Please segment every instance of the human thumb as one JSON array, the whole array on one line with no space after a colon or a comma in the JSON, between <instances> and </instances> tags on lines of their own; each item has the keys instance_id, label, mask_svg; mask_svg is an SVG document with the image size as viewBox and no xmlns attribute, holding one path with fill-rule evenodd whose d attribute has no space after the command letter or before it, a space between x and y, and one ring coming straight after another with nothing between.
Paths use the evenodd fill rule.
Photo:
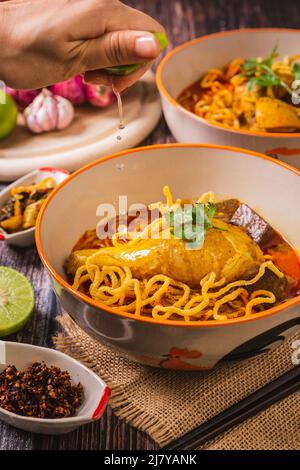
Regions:
<instances>
[{"instance_id":1,"label":"human thumb","mask_svg":"<svg viewBox=\"0 0 300 470\"><path fill-rule=\"evenodd\" d=\"M114 66L146 62L156 59L160 53L160 47L158 42L154 35L148 32L134 31L114 31L97 38L86 41L83 45L83 50L81 55L81 59L86 70L84 71L101 69Z\"/></svg>"}]
</instances>

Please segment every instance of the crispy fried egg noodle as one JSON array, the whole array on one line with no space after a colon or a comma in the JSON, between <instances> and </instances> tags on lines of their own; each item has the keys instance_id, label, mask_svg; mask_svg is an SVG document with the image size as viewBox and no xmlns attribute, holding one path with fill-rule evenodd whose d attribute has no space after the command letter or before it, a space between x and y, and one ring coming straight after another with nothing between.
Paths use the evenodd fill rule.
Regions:
<instances>
[{"instance_id":1,"label":"crispy fried egg noodle","mask_svg":"<svg viewBox=\"0 0 300 470\"><path fill-rule=\"evenodd\" d=\"M178 98L178 102L185 108L193 112L200 117L215 125L221 125L231 129L240 130L247 130L263 132L294 132L300 129L300 109L292 105L291 99L286 92L285 87L271 86L249 88L248 78L243 72L244 59L236 58L227 67L210 69L199 82L200 87L191 86L182 92ZM271 70L287 87L291 88L295 78L292 65L300 58L299 54L292 57L285 56L281 61L277 60L271 65ZM261 73L258 69L255 76L259 78ZM262 58L257 58L258 63L262 62Z\"/></svg>"},{"instance_id":2,"label":"crispy fried egg noodle","mask_svg":"<svg viewBox=\"0 0 300 470\"><path fill-rule=\"evenodd\" d=\"M273 292L266 290L258 289L250 294L246 288L255 284L264 276L265 272L269 270L280 279L285 275L275 266L269 256L263 257L257 273L250 279L227 282L225 277L219 278L215 272L210 272L201 279L198 288L192 288L186 283L180 282L165 274L156 274L147 279L138 279L131 268L121 263L117 256L111 249L100 249L86 258L84 264L77 269L74 279L73 288L79 291L85 283L89 283L89 294L94 300L114 308L119 308L138 317L142 315L151 316L157 320L205 321L210 320L224 321L240 317L248 317L265 308L267 304L276 304L276 298ZM119 238L125 234L116 233L112 239L113 248L124 247L134 247L146 235L154 232L161 235L168 229L163 222L164 218L162 217L147 225L141 232L126 233L127 243L120 244ZM166 203L158 202L149 206L150 210L157 207L163 216L168 210L180 207L181 199L174 202L169 187L164 187ZM209 192L204 194L197 202L213 202L215 198L213 193ZM110 259L109 265L105 264L107 259Z\"/></svg>"}]
</instances>

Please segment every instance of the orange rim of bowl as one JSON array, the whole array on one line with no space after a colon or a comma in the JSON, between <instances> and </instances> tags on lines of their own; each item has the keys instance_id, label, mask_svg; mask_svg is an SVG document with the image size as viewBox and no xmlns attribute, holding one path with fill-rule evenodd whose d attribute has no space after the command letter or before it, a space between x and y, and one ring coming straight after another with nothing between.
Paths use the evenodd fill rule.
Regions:
<instances>
[{"instance_id":1,"label":"orange rim of bowl","mask_svg":"<svg viewBox=\"0 0 300 470\"><path fill-rule=\"evenodd\" d=\"M179 52L193 45L204 42L210 39L232 35L237 35L243 33L272 32L287 32L300 34L300 29L278 28L244 28L239 30L233 30L215 33L203 36L184 43L171 50L162 60L157 68L156 77L156 83L160 92L168 102L174 106L179 110L195 120L209 127L222 130L230 133L234 133L247 136L254 136L270 138L285 138L295 139L300 138L300 133L273 133L245 130L231 129L221 124L213 124L188 110L181 105L172 97L164 86L162 76L163 70L170 58L171 58Z\"/></svg>"},{"instance_id":2,"label":"orange rim of bowl","mask_svg":"<svg viewBox=\"0 0 300 470\"><path fill-rule=\"evenodd\" d=\"M119 308L114 309L102 303L95 301L90 297L72 288L70 284L55 271L48 260L44 252L41 241L41 227L46 210L52 200L60 190L72 180L87 170L107 161L124 156L144 151L148 151L172 148L205 148L223 151L224 150L248 155L271 162L275 165L278 165L300 176L300 170L280 161L276 161L270 157L256 152L235 147L207 144L188 144L179 143L175 144L159 144L151 146L146 146L123 151L103 157L82 167L64 180L48 197L41 209L37 218L36 231L36 244L39 255L44 265L53 278L68 292L86 304L88 304L98 310L101 309L107 312L127 319L164 326L191 327L212 327L236 325L242 323L262 319L283 311L300 303L300 295L288 300L277 306L263 312L255 314L253 317L242 317L235 319L224 321L210 321L196 322L198 321L183 322L176 320L157 320L151 317L145 317L141 316L137 317L132 314L123 311Z\"/></svg>"}]
</instances>

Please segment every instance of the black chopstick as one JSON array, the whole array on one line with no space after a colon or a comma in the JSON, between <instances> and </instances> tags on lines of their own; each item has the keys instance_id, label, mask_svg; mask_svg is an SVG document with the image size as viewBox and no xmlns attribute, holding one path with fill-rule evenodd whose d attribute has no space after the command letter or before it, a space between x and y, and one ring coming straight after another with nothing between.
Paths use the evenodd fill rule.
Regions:
<instances>
[{"instance_id":1,"label":"black chopstick","mask_svg":"<svg viewBox=\"0 0 300 470\"><path fill-rule=\"evenodd\" d=\"M300 389L300 366L298 366L277 379L263 387L247 397L216 416L202 425L170 443L163 448L165 450L195 450L209 440L214 438L227 430L249 418L264 410L273 404L292 394Z\"/></svg>"}]
</instances>

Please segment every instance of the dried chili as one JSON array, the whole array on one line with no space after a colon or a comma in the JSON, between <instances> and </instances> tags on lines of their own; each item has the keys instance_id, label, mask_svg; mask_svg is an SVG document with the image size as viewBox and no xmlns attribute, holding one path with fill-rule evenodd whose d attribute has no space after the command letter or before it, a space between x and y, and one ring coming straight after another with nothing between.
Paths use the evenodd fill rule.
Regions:
<instances>
[{"instance_id":1,"label":"dried chili","mask_svg":"<svg viewBox=\"0 0 300 470\"><path fill-rule=\"evenodd\" d=\"M66 371L62 371L58 368L53 366L48 367L44 362L33 364L24 371L18 371L15 366L9 366L0 373L0 407L17 414L30 417L45 418L53 419L70 417L74 416L83 399L83 389L82 384L72 385L70 374Z\"/></svg>"}]
</instances>

